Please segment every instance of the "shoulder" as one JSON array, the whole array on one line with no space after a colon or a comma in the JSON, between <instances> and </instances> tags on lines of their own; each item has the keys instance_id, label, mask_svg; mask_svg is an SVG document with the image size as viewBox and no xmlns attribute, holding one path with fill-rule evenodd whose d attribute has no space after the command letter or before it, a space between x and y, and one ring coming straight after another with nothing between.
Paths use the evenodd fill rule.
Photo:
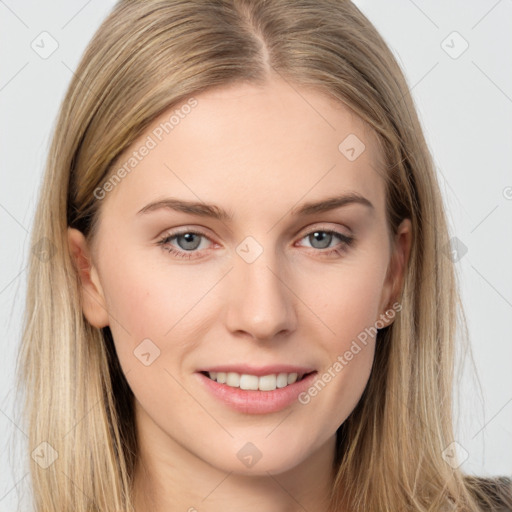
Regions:
<instances>
[{"instance_id":1,"label":"shoulder","mask_svg":"<svg viewBox=\"0 0 512 512\"><path fill-rule=\"evenodd\" d=\"M483 511L502 512L512 512L512 478L503 476L491 477L482 477L470 475L464 475L464 480L469 490L482 508Z\"/></svg>"}]
</instances>

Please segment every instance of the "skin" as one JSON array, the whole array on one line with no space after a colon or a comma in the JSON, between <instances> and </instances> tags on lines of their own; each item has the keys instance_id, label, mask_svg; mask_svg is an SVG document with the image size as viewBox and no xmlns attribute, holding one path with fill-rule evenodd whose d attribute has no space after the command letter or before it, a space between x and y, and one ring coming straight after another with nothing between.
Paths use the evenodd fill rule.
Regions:
<instances>
[{"instance_id":1,"label":"skin","mask_svg":"<svg viewBox=\"0 0 512 512\"><path fill-rule=\"evenodd\" d=\"M200 383L195 372L202 367L243 361L258 365L287 363L311 366L322 375L366 328L374 325L399 297L411 242L411 223L407 218L392 236L386 222L382 155L374 135L349 109L319 92L272 79L264 87L244 84L212 89L195 96L199 104L102 200L99 229L89 244L79 231L69 228L69 246L81 275L84 315L96 327L110 326L121 366L135 395L136 424L141 448L135 482L136 510L281 511L325 511L331 483L336 431L356 406L367 383L373 362L375 339L370 337L366 346L306 405L296 402L280 412L254 415L234 411L211 396ZM225 221L164 209L144 214L136 213L149 202L169 197L218 204L233 215L233 220ZM289 210L305 203L347 192L356 192L370 200L374 209L355 203L306 217L292 217ZM158 240L179 228L206 233L190 260L178 258L157 244ZM327 228L356 239L339 254L325 256L327 250L344 245L336 235L322 245L310 233ZM356 135L367 147L355 161L349 161L337 148L349 133ZM254 238L264 251L250 265L235 250L248 235ZM148 337L161 352L151 365L145 367L133 352ZM250 440L263 456L250 468L241 463L236 453ZM167 120L175 107L162 115L117 162L124 163L162 121ZM183 253L190 244L178 236L167 243Z\"/></svg>"}]
</instances>

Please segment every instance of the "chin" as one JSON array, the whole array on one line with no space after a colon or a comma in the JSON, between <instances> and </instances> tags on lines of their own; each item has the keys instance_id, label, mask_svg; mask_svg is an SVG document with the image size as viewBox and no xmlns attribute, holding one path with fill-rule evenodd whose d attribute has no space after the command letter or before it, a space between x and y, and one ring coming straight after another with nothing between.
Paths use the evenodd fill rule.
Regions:
<instances>
[{"instance_id":1,"label":"chin","mask_svg":"<svg viewBox=\"0 0 512 512\"><path fill-rule=\"evenodd\" d=\"M283 473L291 470L302 464L309 455L303 450L309 447L309 443L306 439L300 443L300 448L290 439L290 443L274 442L262 438L261 442L257 440L233 443L233 446L220 453L214 460L209 461L210 464L224 471L240 475L263 476L268 476L268 473L275 474Z\"/></svg>"}]
</instances>

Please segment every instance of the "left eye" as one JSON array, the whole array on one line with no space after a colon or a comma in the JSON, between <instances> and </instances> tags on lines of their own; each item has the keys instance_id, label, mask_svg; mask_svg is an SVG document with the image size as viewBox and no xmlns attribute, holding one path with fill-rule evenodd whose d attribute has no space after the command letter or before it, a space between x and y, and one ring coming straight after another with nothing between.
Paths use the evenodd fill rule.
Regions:
<instances>
[{"instance_id":1,"label":"left eye","mask_svg":"<svg viewBox=\"0 0 512 512\"><path fill-rule=\"evenodd\" d=\"M315 230L304 236L303 239L306 238L315 242L319 242L319 247L312 246L313 248L320 249L324 249L329 248L331 242L335 237L339 238L342 242L344 244L350 245L353 240L353 238L335 231L327 230Z\"/></svg>"},{"instance_id":2,"label":"left eye","mask_svg":"<svg viewBox=\"0 0 512 512\"><path fill-rule=\"evenodd\" d=\"M177 233L171 234L166 234L158 243L163 249L180 258L184 258L189 259L199 257L195 255L201 244L202 238L212 241L206 235L200 232L192 231L185 231ZM318 246L310 245L314 249L331 249L327 251L315 251L326 256L334 253L340 254L350 246L355 239L351 236L345 235L336 231L317 229L304 235L300 240L309 239L311 244L318 244ZM336 237L342 242L332 248L331 243ZM170 243L175 238L178 245L178 248Z\"/></svg>"}]
</instances>

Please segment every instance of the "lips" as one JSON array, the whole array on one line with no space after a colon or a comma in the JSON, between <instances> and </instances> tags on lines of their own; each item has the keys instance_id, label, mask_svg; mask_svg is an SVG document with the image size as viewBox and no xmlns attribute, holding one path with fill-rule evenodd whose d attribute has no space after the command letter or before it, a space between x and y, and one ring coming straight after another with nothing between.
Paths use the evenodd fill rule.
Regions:
<instances>
[{"instance_id":1,"label":"lips","mask_svg":"<svg viewBox=\"0 0 512 512\"><path fill-rule=\"evenodd\" d=\"M309 386L315 378L316 371L310 367L290 365L271 365L263 367L256 367L248 365L225 365L202 369L196 373L205 389L225 405L247 414L260 414L276 412L293 404L297 399L298 394Z\"/></svg>"}]
</instances>

